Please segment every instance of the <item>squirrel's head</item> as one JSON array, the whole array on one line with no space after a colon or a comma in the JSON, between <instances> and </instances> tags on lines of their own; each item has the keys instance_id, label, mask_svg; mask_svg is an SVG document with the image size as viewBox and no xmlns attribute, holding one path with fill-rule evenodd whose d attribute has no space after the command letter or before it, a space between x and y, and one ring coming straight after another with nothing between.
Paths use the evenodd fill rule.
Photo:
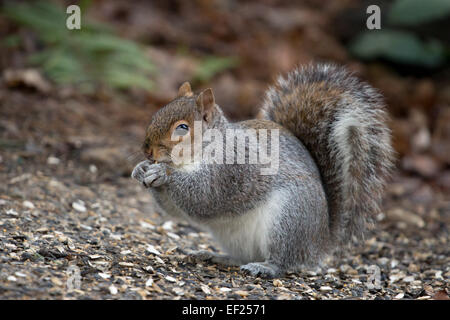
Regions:
<instances>
[{"instance_id":1,"label":"squirrel's head","mask_svg":"<svg viewBox=\"0 0 450 320\"><path fill-rule=\"evenodd\" d=\"M143 151L147 158L152 161L172 163L171 154L173 147L189 138L192 144L194 143L194 121L201 121L203 128L213 128L221 123L225 119L221 110L215 103L213 91L209 88L196 95L192 91L189 82L184 82L179 89L177 97L172 101L155 113L147 130L146 137L143 146Z\"/></svg>"}]
</instances>

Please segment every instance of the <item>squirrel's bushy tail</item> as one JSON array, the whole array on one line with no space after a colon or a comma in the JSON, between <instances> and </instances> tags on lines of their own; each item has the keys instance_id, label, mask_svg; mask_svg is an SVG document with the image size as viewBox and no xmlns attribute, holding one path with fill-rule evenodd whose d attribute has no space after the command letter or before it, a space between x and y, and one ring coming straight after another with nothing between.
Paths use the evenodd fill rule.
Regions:
<instances>
[{"instance_id":1,"label":"squirrel's bushy tail","mask_svg":"<svg viewBox=\"0 0 450 320\"><path fill-rule=\"evenodd\" d=\"M393 154L390 139L390 131L386 124L387 118L382 98L373 88L354 77L343 68L331 65L311 65L291 71L286 78L279 79L276 86L269 89L262 109L262 116L283 126L295 134L309 150L319 167L328 200L332 240L337 241L341 244L349 243L353 237L361 238L368 223L372 222L372 217L379 212L379 206L386 179L392 166Z\"/></svg>"}]
</instances>

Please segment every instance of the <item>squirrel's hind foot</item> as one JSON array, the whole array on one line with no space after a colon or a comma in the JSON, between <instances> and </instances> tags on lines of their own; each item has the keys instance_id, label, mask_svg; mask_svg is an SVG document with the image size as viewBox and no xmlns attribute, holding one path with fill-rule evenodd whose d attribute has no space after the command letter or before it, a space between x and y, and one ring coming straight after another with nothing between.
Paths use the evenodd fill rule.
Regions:
<instances>
[{"instance_id":1,"label":"squirrel's hind foot","mask_svg":"<svg viewBox=\"0 0 450 320\"><path fill-rule=\"evenodd\" d=\"M241 266L239 269L245 273L255 277L268 278L275 278L281 275L282 273L280 269L280 268L273 264L268 262L252 262L254 263L249 263Z\"/></svg>"}]
</instances>

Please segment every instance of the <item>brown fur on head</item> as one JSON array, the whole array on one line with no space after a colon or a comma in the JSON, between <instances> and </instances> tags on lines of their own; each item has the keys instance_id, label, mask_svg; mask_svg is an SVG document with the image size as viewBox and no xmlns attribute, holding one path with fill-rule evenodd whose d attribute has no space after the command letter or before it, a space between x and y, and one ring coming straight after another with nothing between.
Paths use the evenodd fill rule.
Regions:
<instances>
[{"instance_id":1,"label":"brown fur on head","mask_svg":"<svg viewBox=\"0 0 450 320\"><path fill-rule=\"evenodd\" d=\"M149 126L147 132L143 147L143 152L149 160L160 162L172 163L171 154L173 147L186 139L190 138L192 144L194 140L194 121L200 121L211 122L215 105L214 96L211 89L206 89L197 96L194 96L189 83L185 82L180 87L176 98L157 112L153 117ZM188 130L187 132L179 128L181 126L187 126ZM176 130L187 134L183 135L179 135Z\"/></svg>"}]
</instances>

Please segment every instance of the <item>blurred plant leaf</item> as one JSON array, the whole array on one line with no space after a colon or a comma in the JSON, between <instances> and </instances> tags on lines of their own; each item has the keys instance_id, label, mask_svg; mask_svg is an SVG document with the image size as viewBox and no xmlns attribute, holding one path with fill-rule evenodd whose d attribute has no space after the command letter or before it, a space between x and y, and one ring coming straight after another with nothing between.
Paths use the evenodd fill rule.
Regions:
<instances>
[{"instance_id":1,"label":"blurred plant leaf","mask_svg":"<svg viewBox=\"0 0 450 320\"><path fill-rule=\"evenodd\" d=\"M204 58L200 63L195 72L194 77L194 81L203 82L208 82L214 75L230 68L235 67L238 63L238 59L234 57L221 57L212 56Z\"/></svg>"},{"instance_id":2,"label":"blurred plant leaf","mask_svg":"<svg viewBox=\"0 0 450 320\"><path fill-rule=\"evenodd\" d=\"M393 4L388 15L388 20L391 24L409 26L427 22L441 18L442 18L450 14L450 0L396 0Z\"/></svg>"},{"instance_id":3,"label":"blurred plant leaf","mask_svg":"<svg viewBox=\"0 0 450 320\"><path fill-rule=\"evenodd\" d=\"M426 42L422 41L412 33L403 31L385 30L373 31L363 33L354 40L350 46L350 51L355 55L362 59L369 60L377 58L384 58L396 62L407 64L417 65L427 67L437 67L445 62L445 48L440 42L431 40Z\"/></svg>"},{"instance_id":4,"label":"blurred plant leaf","mask_svg":"<svg viewBox=\"0 0 450 320\"><path fill-rule=\"evenodd\" d=\"M59 84L67 84L78 85L91 91L98 85L104 85L118 89L126 89L132 87L137 87L149 90L152 86L149 76L155 71L155 67L142 49L137 43L115 36L109 26L97 23L92 23L83 18L81 30L67 30L66 25L67 15L63 9L55 4L47 1L38 1L30 3L16 3L7 1L1 10L7 17L19 24L35 32L38 38L44 46L42 50L29 56L29 63L40 67L49 78ZM90 1L82 1L82 7L86 9Z\"/></svg>"}]
</instances>

